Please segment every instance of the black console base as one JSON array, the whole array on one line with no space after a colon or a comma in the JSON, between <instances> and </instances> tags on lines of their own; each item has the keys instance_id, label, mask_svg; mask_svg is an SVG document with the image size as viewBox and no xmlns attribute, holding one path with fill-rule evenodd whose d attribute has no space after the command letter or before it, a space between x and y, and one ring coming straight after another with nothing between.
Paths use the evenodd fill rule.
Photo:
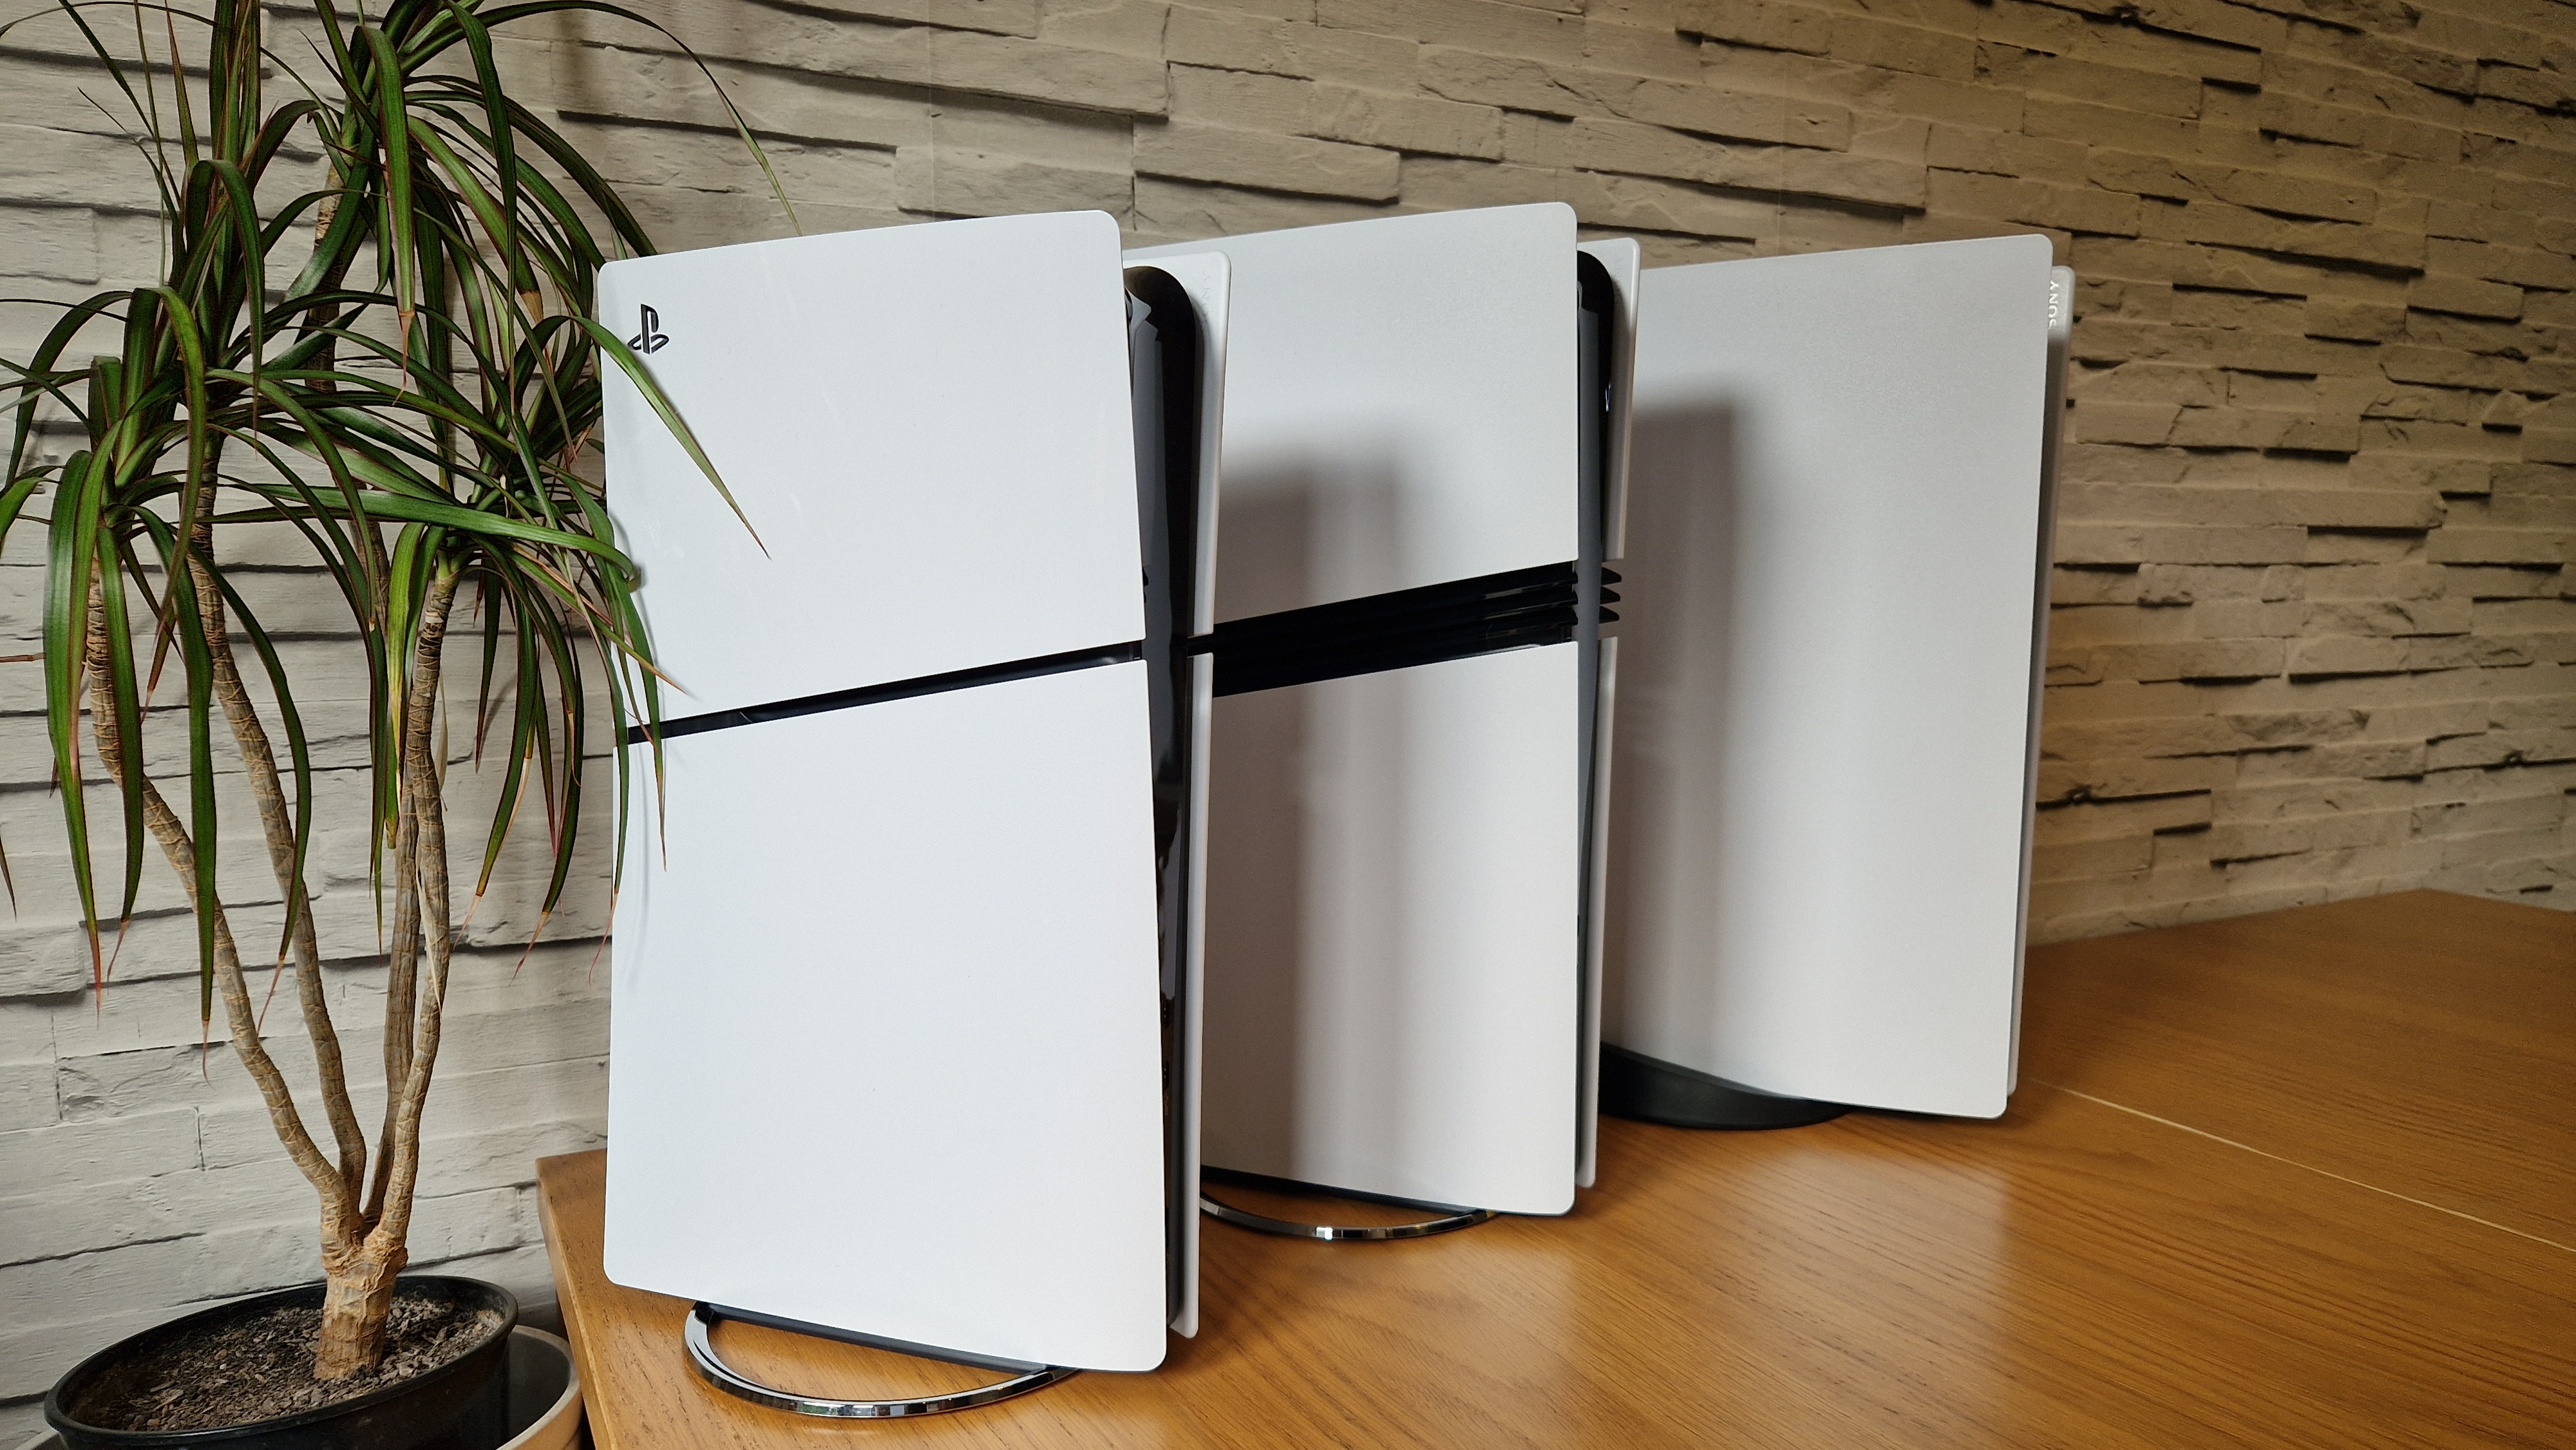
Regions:
<instances>
[{"instance_id":1,"label":"black console base","mask_svg":"<svg viewBox=\"0 0 2576 1450\"><path fill-rule=\"evenodd\" d=\"M1703 1073L1605 1043L1600 1046L1599 1108L1606 1114L1673 1126L1727 1130L1769 1129L1801 1126L1830 1120L1851 1110L1845 1105L1777 1095L1746 1088Z\"/></svg>"}]
</instances>

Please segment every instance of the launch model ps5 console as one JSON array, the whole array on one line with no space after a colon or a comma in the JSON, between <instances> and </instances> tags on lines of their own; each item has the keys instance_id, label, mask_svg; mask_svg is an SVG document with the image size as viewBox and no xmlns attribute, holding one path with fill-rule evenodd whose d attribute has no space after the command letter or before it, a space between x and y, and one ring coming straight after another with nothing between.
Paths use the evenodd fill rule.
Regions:
<instances>
[{"instance_id":1,"label":"launch model ps5 console","mask_svg":"<svg viewBox=\"0 0 2576 1450\"><path fill-rule=\"evenodd\" d=\"M1507 1212L1561 1214L1590 1175L1593 963L1587 929L1602 653L1604 531L1616 486L1636 249L1614 242L1579 260L1571 209L1551 204L1366 220L1143 250L1144 260L1223 255L1232 275L1221 513L1227 561L1218 582L1210 817L1204 1150L1212 1179L1238 1175L1426 1206L1442 1216L1391 1230L1291 1224L1209 1202L1209 1212L1249 1227L1323 1238L1411 1237Z\"/></svg>"},{"instance_id":2,"label":"launch model ps5 console","mask_svg":"<svg viewBox=\"0 0 2576 1450\"><path fill-rule=\"evenodd\" d=\"M1082 1368L1149 1370L1196 1321L1196 916L1210 664L1186 643L1207 628L1225 278L1221 257L1129 269L1105 213L953 221L617 261L603 270L599 304L703 444L745 517L739 520L630 383L608 371L609 506L644 580L640 598L666 686L658 742L629 736L631 825L616 913L605 1268L615 1282L695 1300L689 1347L706 1377L750 1399L836 1417L918 1414L988 1402ZM761 1387L723 1365L708 1330L732 1316L1013 1372L1003 1385L921 1401L823 1401Z\"/></svg>"},{"instance_id":3,"label":"launch model ps5 console","mask_svg":"<svg viewBox=\"0 0 2576 1450\"><path fill-rule=\"evenodd\" d=\"M2041 237L2023 236L1704 264L1646 271L1640 305L1617 701L1603 1093L1607 1111L1702 1126L1778 1126L1819 1119L1853 1105L1990 1118L2002 1112L2013 1082L2055 441L2072 280Z\"/></svg>"}]
</instances>

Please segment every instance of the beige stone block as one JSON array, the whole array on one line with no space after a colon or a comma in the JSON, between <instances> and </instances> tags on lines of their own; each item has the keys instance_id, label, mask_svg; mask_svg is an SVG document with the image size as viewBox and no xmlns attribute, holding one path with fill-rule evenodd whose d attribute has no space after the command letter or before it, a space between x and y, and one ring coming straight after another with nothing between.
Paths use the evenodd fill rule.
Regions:
<instances>
[{"instance_id":1,"label":"beige stone block","mask_svg":"<svg viewBox=\"0 0 2576 1450\"><path fill-rule=\"evenodd\" d=\"M2161 445L2171 433L2180 411L2176 405L2153 403L2124 403L2086 399L2079 399L2073 411L2072 436L2076 441Z\"/></svg>"},{"instance_id":2,"label":"beige stone block","mask_svg":"<svg viewBox=\"0 0 2576 1450\"><path fill-rule=\"evenodd\" d=\"M2390 342L2380 350L2381 368L2391 380L2448 386L2499 389L2515 385L2524 380L2516 364L2509 359L2481 355L2458 349Z\"/></svg>"},{"instance_id":3,"label":"beige stone block","mask_svg":"<svg viewBox=\"0 0 2576 1450\"><path fill-rule=\"evenodd\" d=\"M2138 840L2163 832L2189 830L2205 826L2211 821L2211 798L2205 793L2178 796L2104 802L2076 802L2040 807L2034 815L2034 846L2041 848L2111 840Z\"/></svg>"},{"instance_id":4,"label":"beige stone block","mask_svg":"<svg viewBox=\"0 0 2576 1450\"><path fill-rule=\"evenodd\" d=\"M2135 235L2139 227L2139 205L2134 197L2094 188L2072 187L1934 169L1927 174L1927 203L1934 211L2023 222L2076 232Z\"/></svg>"},{"instance_id":5,"label":"beige stone block","mask_svg":"<svg viewBox=\"0 0 2576 1450\"><path fill-rule=\"evenodd\" d=\"M2023 90L2031 94L2059 97L2157 115L2188 118L2200 113L2202 89L2199 77L2132 68L2062 55L2039 54L2003 44L1978 47L1979 72L1989 83Z\"/></svg>"},{"instance_id":6,"label":"beige stone block","mask_svg":"<svg viewBox=\"0 0 2576 1450\"><path fill-rule=\"evenodd\" d=\"M1140 175L1135 182L1134 225L1137 234L1157 241L1197 239L1329 223L1391 214L1396 209L1387 204L1236 188Z\"/></svg>"},{"instance_id":7,"label":"beige stone block","mask_svg":"<svg viewBox=\"0 0 2576 1450\"><path fill-rule=\"evenodd\" d=\"M2176 200L2188 200L2204 194L2200 186L2184 178L2173 158L2101 148L2091 150L2086 161L2082 179L2106 190Z\"/></svg>"},{"instance_id":8,"label":"beige stone block","mask_svg":"<svg viewBox=\"0 0 2576 1450\"><path fill-rule=\"evenodd\" d=\"M0 204L0 274L78 282L94 282L100 277L100 258L94 214L88 207L15 205Z\"/></svg>"},{"instance_id":9,"label":"beige stone block","mask_svg":"<svg viewBox=\"0 0 2576 1450\"><path fill-rule=\"evenodd\" d=\"M2203 448L2268 448L2279 446L2299 415L2234 407L2184 409L2166 441L2173 446Z\"/></svg>"},{"instance_id":10,"label":"beige stone block","mask_svg":"<svg viewBox=\"0 0 2576 1450\"><path fill-rule=\"evenodd\" d=\"M1485 53L1578 64L1584 48L1585 26L1579 15L1489 0L1318 0L1315 19L1325 27L1387 35L1430 45L1468 47Z\"/></svg>"},{"instance_id":11,"label":"beige stone block","mask_svg":"<svg viewBox=\"0 0 2576 1450\"><path fill-rule=\"evenodd\" d=\"M1977 78L1977 46L1963 36L1851 14L1836 17L1830 43L1830 54L1845 62L1963 82Z\"/></svg>"},{"instance_id":12,"label":"beige stone block","mask_svg":"<svg viewBox=\"0 0 2576 1450\"><path fill-rule=\"evenodd\" d=\"M2122 567L2107 568L2069 567L2062 564L2053 569L2049 587L2051 607L2120 604L2140 603L2140 582L2138 570Z\"/></svg>"},{"instance_id":13,"label":"beige stone block","mask_svg":"<svg viewBox=\"0 0 2576 1450\"><path fill-rule=\"evenodd\" d=\"M2044 803L2113 800L2204 792L2234 780L2234 760L2223 757L2183 757L2179 758L2090 759L2084 760L2042 759L2038 773L2037 800Z\"/></svg>"},{"instance_id":14,"label":"beige stone block","mask_svg":"<svg viewBox=\"0 0 2576 1450\"><path fill-rule=\"evenodd\" d=\"M902 195L904 209L948 217L1008 215L1034 211L1103 210L1124 218L1133 203L1134 178L1130 172L1077 170L1018 157L942 147L920 165L908 167Z\"/></svg>"},{"instance_id":15,"label":"beige stone block","mask_svg":"<svg viewBox=\"0 0 2576 1450\"><path fill-rule=\"evenodd\" d=\"M1300 78L1175 64L1169 67L1170 113L1174 121L1207 124L1242 130L1295 133L1305 124L1316 87L1314 82Z\"/></svg>"},{"instance_id":16,"label":"beige stone block","mask_svg":"<svg viewBox=\"0 0 2576 1450\"><path fill-rule=\"evenodd\" d=\"M1685 0L1674 8L1671 23L1680 31L1721 41L1771 50L1821 55L1830 49L1836 16L1828 10L1773 0Z\"/></svg>"},{"instance_id":17,"label":"beige stone block","mask_svg":"<svg viewBox=\"0 0 2576 1450\"><path fill-rule=\"evenodd\" d=\"M2305 605L2301 625L2306 632L2319 635L2404 636L2456 635L2468 633L2472 626L2472 603L2466 599L2397 600L2316 602Z\"/></svg>"},{"instance_id":18,"label":"beige stone block","mask_svg":"<svg viewBox=\"0 0 2576 1450\"><path fill-rule=\"evenodd\" d=\"M2229 640L2102 646L2092 651L2092 662L2103 678L2134 681L2251 679L2277 675L2283 670L2284 644L2277 640Z\"/></svg>"},{"instance_id":19,"label":"beige stone block","mask_svg":"<svg viewBox=\"0 0 2576 1450\"><path fill-rule=\"evenodd\" d=\"M1388 201L1397 195L1401 160L1392 150L1178 121L1137 127L1135 150L1138 173L1316 195Z\"/></svg>"},{"instance_id":20,"label":"beige stone block","mask_svg":"<svg viewBox=\"0 0 2576 1450\"><path fill-rule=\"evenodd\" d=\"M2255 823L2225 822L2214 824L2196 843L2207 860L2217 863L2260 859L2306 852L2314 845L2315 827L2312 821L2295 819Z\"/></svg>"},{"instance_id":21,"label":"beige stone block","mask_svg":"<svg viewBox=\"0 0 2576 1450\"><path fill-rule=\"evenodd\" d=\"M2082 101L2034 96L2025 103L2023 128L2033 136L2152 154L2187 154L2194 146L2196 131L2193 121Z\"/></svg>"},{"instance_id":22,"label":"beige stone block","mask_svg":"<svg viewBox=\"0 0 2576 1450\"><path fill-rule=\"evenodd\" d=\"M1498 108L1319 83L1309 97L1302 129L1306 134L1358 144L1412 152L1495 159L1503 155L1503 113Z\"/></svg>"},{"instance_id":23,"label":"beige stone block","mask_svg":"<svg viewBox=\"0 0 2576 1450\"><path fill-rule=\"evenodd\" d=\"M2195 605L2190 612L2196 636L2212 639L2249 638L2292 638L2301 633L2301 607L2292 601L2217 600Z\"/></svg>"},{"instance_id":24,"label":"beige stone block","mask_svg":"<svg viewBox=\"0 0 2576 1450\"><path fill-rule=\"evenodd\" d=\"M2307 336L2367 342L2385 341L2401 335L2406 321L2406 308L2399 306L2325 298L2310 298L2306 305L2304 331Z\"/></svg>"},{"instance_id":25,"label":"beige stone block","mask_svg":"<svg viewBox=\"0 0 2576 1450\"><path fill-rule=\"evenodd\" d=\"M2034 846L2032 857L2032 873L2034 882L2062 881L2145 871L2152 859L2154 838L2151 833L2129 837Z\"/></svg>"},{"instance_id":26,"label":"beige stone block","mask_svg":"<svg viewBox=\"0 0 2576 1450\"><path fill-rule=\"evenodd\" d=\"M1159 0L1045 0L1041 7L1037 38L1048 45L1104 51L1160 59L1170 7Z\"/></svg>"},{"instance_id":27,"label":"beige stone block","mask_svg":"<svg viewBox=\"0 0 2576 1450\"><path fill-rule=\"evenodd\" d=\"M2524 293L2517 287L2460 277L2427 275L2416 277L2409 288L2409 306L2418 309L2511 320L2521 315Z\"/></svg>"},{"instance_id":28,"label":"beige stone block","mask_svg":"<svg viewBox=\"0 0 2576 1450\"><path fill-rule=\"evenodd\" d=\"M2427 753L2427 770L2464 769L2486 769L2508 765L2576 760L2576 729L2542 729L2462 735L2432 742Z\"/></svg>"},{"instance_id":29,"label":"beige stone block","mask_svg":"<svg viewBox=\"0 0 2576 1450\"><path fill-rule=\"evenodd\" d=\"M2542 249L2436 236L2427 242L2427 266L2435 272L2465 275L2514 285L2560 290L2576 288L2576 261ZM2528 198L2531 203L2544 205L2559 199L2576 200L2576 191L2561 189L2557 196Z\"/></svg>"},{"instance_id":30,"label":"beige stone block","mask_svg":"<svg viewBox=\"0 0 2576 1450\"><path fill-rule=\"evenodd\" d=\"M1673 178L1771 192L1782 189L1784 148L1728 145L1664 128L1613 119L1586 118L1569 121L1510 112L1503 121L1503 158L1516 164Z\"/></svg>"},{"instance_id":31,"label":"beige stone block","mask_svg":"<svg viewBox=\"0 0 2576 1450\"><path fill-rule=\"evenodd\" d=\"M2258 87L2263 79L2261 53L2230 43L2218 43L2163 20L2142 16L2140 26L2083 26L2065 52L2129 68L2218 81L2234 87ZM2207 9L2235 11L2234 5L2210 4Z\"/></svg>"},{"instance_id":32,"label":"beige stone block","mask_svg":"<svg viewBox=\"0 0 2576 1450\"><path fill-rule=\"evenodd\" d=\"M1262 17L1224 14L1187 7L1174 7L1165 34L1165 56L1172 62L1297 76L1383 90L1409 91L1416 78L1417 43L1405 38Z\"/></svg>"},{"instance_id":33,"label":"beige stone block","mask_svg":"<svg viewBox=\"0 0 2576 1450\"><path fill-rule=\"evenodd\" d=\"M2354 261L2389 267L2420 267L2424 244L2421 235L2347 223L2286 220L2249 208L2213 200L2148 209L2143 215L2143 235L2159 239L2210 243L2334 261Z\"/></svg>"},{"instance_id":34,"label":"beige stone block","mask_svg":"<svg viewBox=\"0 0 2576 1450\"><path fill-rule=\"evenodd\" d=\"M1781 158L1780 187L1790 192L1882 206L1922 209L1927 201L1926 173L1920 164L1802 148L1789 148Z\"/></svg>"},{"instance_id":35,"label":"beige stone block","mask_svg":"<svg viewBox=\"0 0 2576 1450\"><path fill-rule=\"evenodd\" d=\"M1925 158L1932 167L2036 180L2072 182L2084 179L2087 153L2081 144L2025 136L2015 133L1939 123L1931 124Z\"/></svg>"},{"instance_id":36,"label":"beige stone block","mask_svg":"<svg viewBox=\"0 0 2576 1450\"><path fill-rule=\"evenodd\" d=\"M2430 535L2427 540L2427 558L2436 563L2550 565L2566 563L2565 553L2570 534L2542 529L2470 528L2452 525Z\"/></svg>"},{"instance_id":37,"label":"beige stone block","mask_svg":"<svg viewBox=\"0 0 2576 1450\"><path fill-rule=\"evenodd\" d=\"M2185 162L2181 172L2219 200L2287 216L2370 224L2380 217L2384 199L2373 189L2355 182L2236 168L2197 165Z\"/></svg>"}]
</instances>

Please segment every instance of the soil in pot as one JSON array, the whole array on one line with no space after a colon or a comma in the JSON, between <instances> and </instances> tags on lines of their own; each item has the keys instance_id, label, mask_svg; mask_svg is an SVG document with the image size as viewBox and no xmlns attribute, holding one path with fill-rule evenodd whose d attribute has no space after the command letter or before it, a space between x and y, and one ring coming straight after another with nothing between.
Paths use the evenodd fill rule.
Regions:
<instances>
[{"instance_id":1,"label":"soil in pot","mask_svg":"<svg viewBox=\"0 0 2576 1450\"><path fill-rule=\"evenodd\" d=\"M106 1430L168 1432L251 1424L344 1402L420 1376L463 1358L505 1330L507 1318L495 1309L435 1294L411 1294L398 1289L387 1320L386 1352L377 1369L331 1382L316 1381L312 1373L321 1312L319 1304L280 1304L256 1315L206 1325L172 1337L99 1379L67 1410L80 1421Z\"/></svg>"}]
</instances>

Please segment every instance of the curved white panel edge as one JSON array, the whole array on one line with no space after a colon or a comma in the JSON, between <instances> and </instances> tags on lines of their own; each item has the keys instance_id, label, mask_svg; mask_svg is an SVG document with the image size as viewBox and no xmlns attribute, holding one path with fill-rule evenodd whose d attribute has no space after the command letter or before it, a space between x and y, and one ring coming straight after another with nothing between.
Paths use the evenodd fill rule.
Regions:
<instances>
[{"instance_id":1,"label":"curved white panel edge","mask_svg":"<svg viewBox=\"0 0 2576 1450\"><path fill-rule=\"evenodd\" d=\"M1614 795L1612 947L1605 1039L1769 1093L1970 1117L1999 1115L2011 1086L2028 782L2051 262L2045 238L2013 237L1695 265L1645 272L1638 352Z\"/></svg>"}]
</instances>

